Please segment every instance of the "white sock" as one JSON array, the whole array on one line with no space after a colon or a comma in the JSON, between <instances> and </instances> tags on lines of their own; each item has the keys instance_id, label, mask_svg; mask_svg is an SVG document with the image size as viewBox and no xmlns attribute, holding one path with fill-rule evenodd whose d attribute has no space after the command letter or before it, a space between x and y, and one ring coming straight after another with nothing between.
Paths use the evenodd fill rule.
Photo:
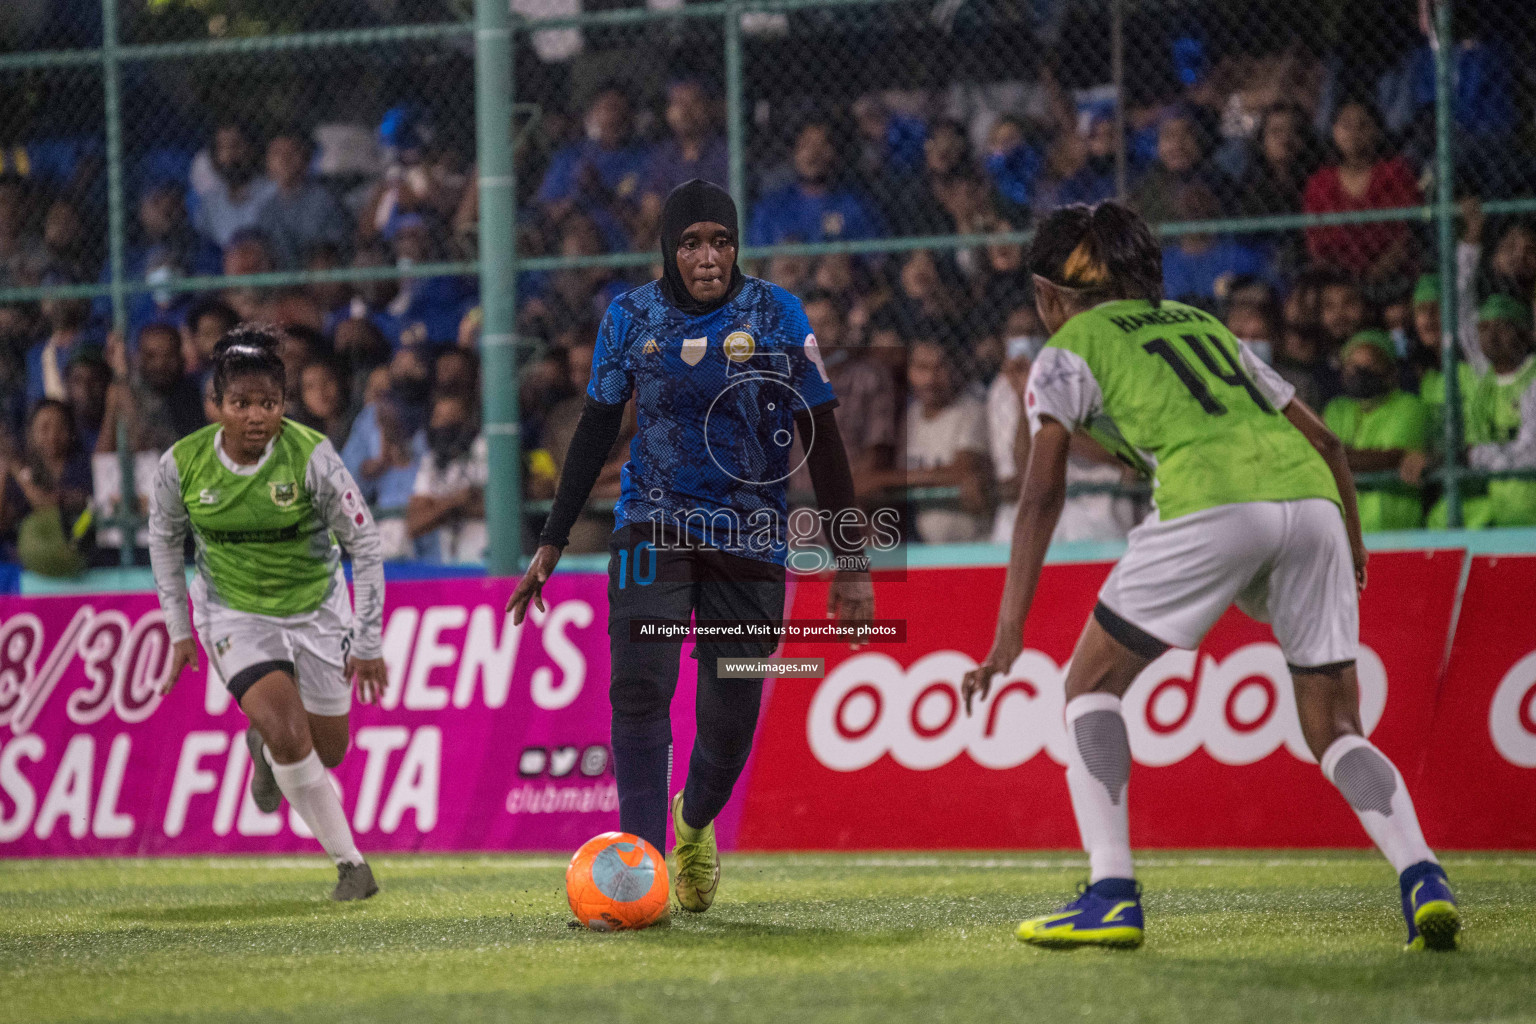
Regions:
<instances>
[{"instance_id":1,"label":"white sock","mask_svg":"<svg viewBox=\"0 0 1536 1024\"><path fill-rule=\"evenodd\" d=\"M1367 833L1399 874L1414 863L1437 860L1423 838L1413 804L1402 777L1393 764L1368 740L1358 734L1338 737L1325 751L1320 763L1323 773L1340 791L1357 814Z\"/></svg>"},{"instance_id":2,"label":"white sock","mask_svg":"<svg viewBox=\"0 0 1536 1024\"><path fill-rule=\"evenodd\" d=\"M1067 782L1083 845L1090 858L1090 883L1106 878L1134 878L1134 869L1128 834L1127 790L1131 756L1119 698L1110 694L1094 693L1077 696L1066 705L1065 716L1068 735Z\"/></svg>"},{"instance_id":3,"label":"white sock","mask_svg":"<svg viewBox=\"0 0 1536 1024\"><path fill-rule=\"evenodd\" d=\"M296 763L288 765L273 763L272 769L280 789L291 805L335 863L362 864L364 859L356 847L344 811L326 770L315 751L311 750L308 756Z\"/></svg>"}]
</instances>

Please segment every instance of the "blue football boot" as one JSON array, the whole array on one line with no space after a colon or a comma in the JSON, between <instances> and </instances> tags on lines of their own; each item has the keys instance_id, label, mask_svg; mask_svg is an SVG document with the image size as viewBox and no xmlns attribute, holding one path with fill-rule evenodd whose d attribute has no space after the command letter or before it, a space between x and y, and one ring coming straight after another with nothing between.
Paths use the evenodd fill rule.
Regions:
<instances>
[{"instance_id":1,"label":"blue football boot","mask_svg":"<svg viewBox=\"0 0 1536 1024\"><path fill-rule=\"evenodd\" d=\"M1077 899L1056 912L1023 921L1016 929L1016 937L1021 941L1048 948L1070 948L1093 945L1127 949L1139 947L1143 941L1143 920L1139 886L1133 879L1103 879L1098 882L1081 888Z\"/></svg>"},{"instance_id":2,"label":"blue football boot","mask_svg":"<svg viewBox=\"0 0 1536 1024\"><path fill-rule=\"evenodd\" d=\"M1443 869L1433 861L1424 861L1408 867L1399 877L1403 912L1408 929L1407 950L1451 951L1457 949L1457 937L1461 927L1459 911Z\"/></svg>"}]
</instances>

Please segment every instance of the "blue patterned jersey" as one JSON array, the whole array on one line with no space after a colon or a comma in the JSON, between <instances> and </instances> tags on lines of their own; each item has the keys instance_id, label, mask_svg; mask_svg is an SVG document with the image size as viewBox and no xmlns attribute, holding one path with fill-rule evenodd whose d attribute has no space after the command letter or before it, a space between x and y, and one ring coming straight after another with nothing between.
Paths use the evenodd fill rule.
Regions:
<instances>
[{"instance_id":1,"label":"blue patterned jersey","mask_svg":"<svg viewBox=\"0 0 1536 1024\"><path fill-rule=\"evenodd\" d=\"M630 291L610 304L597 337L589 397L612 406L635 397L638 426L622 476L622 494L615 511L618 525L653 522L727 552L783 565L786 553L785 526L787 481L798 466L791 463L796 415L836 400L800 300L783 289L750 276L734 300L707 315L691 317L666 302L656 281Z\"/></svg>"}]
</instances>

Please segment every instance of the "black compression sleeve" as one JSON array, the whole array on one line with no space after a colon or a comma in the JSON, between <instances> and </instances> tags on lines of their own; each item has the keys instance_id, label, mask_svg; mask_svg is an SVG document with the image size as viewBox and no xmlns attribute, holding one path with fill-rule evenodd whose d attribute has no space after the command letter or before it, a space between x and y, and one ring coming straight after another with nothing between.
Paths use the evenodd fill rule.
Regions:
<instances>
[{"instance_id":1,"label":"black compression sleeve","mask_svg":"<svg viewBox=\"0 0 1536 1024\"><path fill-rule=\"evenodd\" d=\"M843 517L845 511L857 512L857 501L849 461L834 413L836 402L828 402L796 417L803 444L812 439L807 446L807 466L819 508L831 515L823 518L824 533L840 567L867 569L868 560L863 551L862 531L855 516Z\"/></svg>"},{"instance_id":2,"label":"black compression sleeve","mask_svg":"<svg viewBox=\"0 0 1536 1024\"><path fill-rule=\"evenodd\" d=\"M624 404L610 405L597 402L588 395L569 446L551 511L540 534L539 545L552 545L563 549L569 541L569 533L579 517L618 437L622 425Z\"/></svg>"}]
</instances>

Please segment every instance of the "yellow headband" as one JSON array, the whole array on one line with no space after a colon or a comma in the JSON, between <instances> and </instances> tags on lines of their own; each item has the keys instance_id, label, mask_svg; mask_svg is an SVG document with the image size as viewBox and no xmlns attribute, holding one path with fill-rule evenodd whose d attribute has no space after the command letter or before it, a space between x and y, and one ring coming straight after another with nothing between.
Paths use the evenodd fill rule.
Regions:
<instances>
[{"instance_id":1,"label":"yellow headband","mask_svg":"<svg viewBox=\"0 0 1536 1024\"><path fill-rule=\"evenodd\" d=\"M1103 263L1094 259L1090 252L1090 239L1085 236L1066 259L1062 270L1063 284L1073 288L1088 288L1097 287L1108 283L1110 277L1108 269Z\"/></svg>"}]
</instances>

